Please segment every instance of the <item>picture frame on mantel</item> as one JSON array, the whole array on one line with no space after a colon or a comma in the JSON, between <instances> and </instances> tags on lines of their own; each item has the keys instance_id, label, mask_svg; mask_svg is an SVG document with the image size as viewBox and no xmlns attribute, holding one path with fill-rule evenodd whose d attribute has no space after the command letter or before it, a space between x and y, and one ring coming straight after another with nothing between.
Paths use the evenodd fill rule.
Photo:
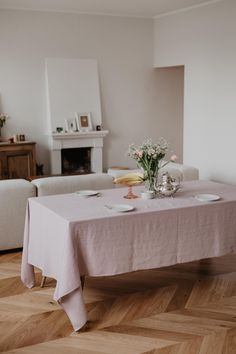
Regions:
<instances>
[{"instance_id":1,"label":"picture frame on mantel","mask_svg":"<svg viewBox=\"0 0 236 354\"><path fill-rule=\"evenodd\" d=\"M93 130L92 121L92 117L91 112L86 112L88 113L77 113L76 116L76 120L78 128L78 130L83 132L84 131L91 131Z\"/></svg>"},{"instance_id":2,"label":"picture frame on mantel","mask_svg":"<svg viewBox=\"0 0 236 354\"><path fill-rule=\"evenodd\" d=\"M70 133L78 131L76 120L75 118L70 118L72 119L65 119L65 127L67 132Z\"/></svg>"}]
</instances>

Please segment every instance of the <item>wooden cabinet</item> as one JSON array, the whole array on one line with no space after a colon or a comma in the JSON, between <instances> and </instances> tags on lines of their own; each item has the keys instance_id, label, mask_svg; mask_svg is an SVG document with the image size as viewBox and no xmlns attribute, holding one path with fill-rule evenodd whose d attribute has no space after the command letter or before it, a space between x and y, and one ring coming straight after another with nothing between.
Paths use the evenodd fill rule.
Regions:
<instances>
[{"instance_id":1,"label":"wooden cabinet","mask_svg":"<svg viewBox=\"0 0 236 354\"><path fill-rule=\"evenodd\" d=\"M36 165L35 148L36 142L31 142L26 142L10 143L0 143L0 179L22 178L26 178L29 176L36 174Z\"/></svg>"}]
</instances>

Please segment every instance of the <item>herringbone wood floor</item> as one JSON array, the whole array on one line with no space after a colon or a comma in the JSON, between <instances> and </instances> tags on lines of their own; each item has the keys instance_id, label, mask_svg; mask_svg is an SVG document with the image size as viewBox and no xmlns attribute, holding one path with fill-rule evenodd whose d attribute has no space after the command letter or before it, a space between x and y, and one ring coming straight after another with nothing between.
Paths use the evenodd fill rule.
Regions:
<instances>
[{"instance_id":1,"label":"herringbone wood floor","mask_svg":"<svg viewBox=\"0 0 236 354\"><path fill-rule=\"evenodd\" d=\"M62 309L53 300L53 289L56 283L52 280L48 279L44 290L38 286L33 289L27 289L22 285L19 277L21 256L20 252L0 255L0 352L28 354L34 353L43 354L63 353L68 354L175 354L236 354L236 255L232 255L155 270L137 272L114 277L86 278L85 284L84 295L89 317L88 327L81 333L74 333L69 321ZM38 285L41 276L38 271Z\"/></svg>"}]
</instances>

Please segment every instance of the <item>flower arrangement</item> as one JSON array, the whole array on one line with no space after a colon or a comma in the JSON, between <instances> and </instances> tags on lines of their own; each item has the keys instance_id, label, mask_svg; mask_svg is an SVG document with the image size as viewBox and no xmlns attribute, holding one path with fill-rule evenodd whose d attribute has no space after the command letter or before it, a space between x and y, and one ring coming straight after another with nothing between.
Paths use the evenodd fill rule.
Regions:
<instances>
[{"instance_id":1,"label":"flower arrangement","mask_svg":"<svg viewBox=\"0 0 236 354\"><path fill-rule=\"evenodd\" d=\"M9 117L8 115L1 113L0 116L0 127L1 129L4 125L6 121Z\"/></svg>"},{"instance_id":2,"label":"flower arrangement","mask_svg":"<svg viewBox=\"0 0 236 354\"><path fill-rule=\"evenodd\" d=\"M143 180L147 182L148 186L147 186L149 190L154 190L155 188L156 179L158 174L159 169L165 166L169 161L163 163L163 159L168 151L168 145L167 141L163 138L159 138L159 139L155 144L151 139L147 139L147 140L143 142L141 146L137 147L133 144L129 146L128 156L134 159L137 163L138 167L142 168L144 173ZM171 156L171 161L174 161L176 159L176 155Z\"/></svg>"}]
</instances>

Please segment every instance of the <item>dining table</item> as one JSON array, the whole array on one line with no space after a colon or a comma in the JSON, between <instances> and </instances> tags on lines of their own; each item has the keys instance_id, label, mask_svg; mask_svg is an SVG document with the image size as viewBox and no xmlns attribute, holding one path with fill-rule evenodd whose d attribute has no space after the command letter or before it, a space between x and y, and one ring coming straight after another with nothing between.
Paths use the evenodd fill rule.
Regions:
<instances>
[{"instance_id":1,"label":"dining table","mask_svg":"<svg viewBox=\"0 0 236 354\"><path fill-rule=\"evenodd\" d=\"M221 256L236 251L236 186L209 181L196 180L182 183L180 188L173 197L146 199L140 197L141 193L146 188L142 186L133 187L134 191L139 197L134 199L125 199L127 188L118 188L96 191L78 191L74 193L29 198L26 213L21 271L21 279L28 288L35 286L35 280L34 267L41 268L43 276L54 278L56 282L54 298L66 312L76 332L86 324L88 318L81 283L81 276L108 276L141 270L156 268L213 257Z\"/></svg>"}]
</instances>

